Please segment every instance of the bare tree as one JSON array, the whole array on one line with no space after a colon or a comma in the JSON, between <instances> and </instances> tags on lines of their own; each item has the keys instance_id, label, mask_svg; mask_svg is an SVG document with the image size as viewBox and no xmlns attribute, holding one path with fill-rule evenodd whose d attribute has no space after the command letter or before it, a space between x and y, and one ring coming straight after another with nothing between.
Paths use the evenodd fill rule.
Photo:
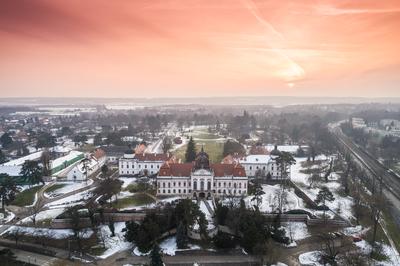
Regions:
<instances>
[{"instance_id":1,"label":"bare tree","mask_svg":"<svg viewBox=\"0 0 400 266\"><path fill-rule=\"evenodd\" d=\"M20 227L16 226L17 227L14 227L12 231L11 231L9 235L13 238L15 242L15 246L17 247L18 246L18 242L25 234L25 233Z\"/></svg>"},{"instance_id":2,"label":"bare tree","mask_svg":"<svg viewBox=\"0 0 400 266\"><path fill-rule=\"evenodd\" d=\"M384 197L382 193L376 193L378 194L373 194L369 199L369 205L371 209L371 216L373 223L373 233L372 242L375 243L376 239L377 230L382 214L382 212L386 209L387 205L387 201L385 197Z\"/></svg>"},{"instance_id":3,"label":"bare tree","mask_svg":"<svg viewBox=\"0 0 400 266\"><path fill-rule=\"evenodd\" d=\"M282 213L283 209L283 207L287 202L287 197L288 193L285 190L283 186L279 186L281 187L279 189L275 191L274 196L275 194L274 198L277 203L278 207L279 213Z\"/></svg>"},{"instance_id":4,"label":"bare tree","mask_svg":"<svg viewBox=\"0 0 400 266\"><path fill-rule=\"evenodd\" d=\"M321 256L321 260L322 260L324 264L329 263L331 265L337 265L337 256L339 255L339 251L338 246L339 248L338 240L334 234L330 233L323 233L319 235L319 238L321 242L321 251L322 249Z\"/></svg>"},{"instance_id":5,"label":"bare tree","mask_svg":"<svg viewBox=\"0 0 400 266\"><path fill-rule=\"evenodd\" d=\"M38 207L38 204L34 204L32 207L31 206L29 210L30 216L31 217L29 217L32 222L33 226L36 227L36 218L41 209L39 205Z\"/></svg>"}]
</instances>

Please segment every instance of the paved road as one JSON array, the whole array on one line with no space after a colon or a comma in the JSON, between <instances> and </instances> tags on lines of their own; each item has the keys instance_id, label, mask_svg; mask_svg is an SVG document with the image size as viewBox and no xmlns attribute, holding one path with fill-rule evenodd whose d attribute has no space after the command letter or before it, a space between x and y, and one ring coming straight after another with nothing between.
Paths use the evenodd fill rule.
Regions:
<instances>
[{"instance_id":1,"label":"paved road","mask_svg":"<svg viewBox=\"0 0 400 266\"><path fill-rule=\"evenodd\" d=\"M17 249L11 249L13 248L9 249L13 252L16 257L17 260L23 262L35 265L47 266L54 265L52 264L59 259L52 257L40 254L34 253L29 252ZM0 249L5 249L2 247L0 247ZM1 261L0 264L1 266Z\"/></svg>"},{"instance_id":2,"label":"paved road","mask_svg":"<svg viewBox=\"0 0 400 266\"><path fill-rule=\"evenodd\" d=\"M208 254L186 254L188 255L167 256L163 256L163 262L167 265L192 265L196 262L202 265L244 265L256 265L260 262L256 257L243 255L230 255ZM112 265L119 266L127 264L144 264L149 262L147 257L132 256L130 252L126 251L114 255L104 260L98 261L96 265L107 266Z\"/></svg>"}]
</instances>

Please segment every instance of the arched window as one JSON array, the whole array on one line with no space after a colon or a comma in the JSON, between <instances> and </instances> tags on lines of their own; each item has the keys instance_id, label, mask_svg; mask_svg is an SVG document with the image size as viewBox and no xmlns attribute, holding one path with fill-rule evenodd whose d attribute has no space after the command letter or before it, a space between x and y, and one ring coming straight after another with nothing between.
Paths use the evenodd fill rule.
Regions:
<instances>
[{"instance_id":1,"label":"arched window","mask_svg":"<svg viewBox=\"0 0 400 266\"><path fill-rule=\"evenodd\" d=\"M208 181L207 184L207 190L211 190L211 181Z\"/></svg>"},{"instance_id":2,"label":"arched window","mask_svg":"<svg viewBox=\"0 0 400 266\"><path fill-rule=\"evenodd\" d=\"M193 183L193 189L196 190L197 190L197 180L194 180Z\"/></svg>"}]
</instances>

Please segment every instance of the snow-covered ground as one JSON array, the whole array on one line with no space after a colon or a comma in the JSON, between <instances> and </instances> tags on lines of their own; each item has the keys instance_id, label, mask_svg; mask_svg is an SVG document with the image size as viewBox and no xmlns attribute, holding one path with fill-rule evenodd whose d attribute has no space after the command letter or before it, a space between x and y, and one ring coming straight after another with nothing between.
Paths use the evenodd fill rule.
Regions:
<instances>
[{"instance_id":1,"label":"snow-covered ground","mask_svg":"<svg viewBox=\"0 0 400 266\"><path fill-rule=\"evenodd\" d=\"M300 171L307 169L301 165L308 159L304 158L295 158L297 163L291 166L291 180L298 185L300 189L310 197L310 199L315 200L319 191L321 187L325 186L331 191L334 196L335 200L332 202L326 202L326 204L330 209L344 218L350 220L354 217L352 213L353 201L352 197L344 197L339 194L338 191L342 185L338 182L339 176L336 172L331 173L329 178L330 182L323 182L316 184L310 188L309 176ZM326 160L326 156L318 156L315 160ZM333 216L333 214L329 213L327 214ZM327 161L324 163L327 164Z\"/></svg>"},{"instance_id":2,"label":"snow-covered ground","mask_svg":"<svg viewBox=\"0 0 400 266\"><path fill-rule=\"evenodd\" d=\"M261 212L273 212L278 208L279 204L279 199L277 195L281 189L280 185L262 185L263 191L266 193L262 195L262 201L259 207ZM285 189L286 196L286 200L283 205L283 211L286 211L296 209L305 209L304 204L302 199L295 194L293 189ZM245 204L249 207L256 205L256 200L251 201L254 196L249 196L245 198Z\"/></svg>"},{"instance_id":3,"label":"snow-covered ground","mask_svg":"<svg viewBox=\"0 0 400 266\"><path fill-rule=\"evenodd\" d=\"M8 234L12 234L15 232L17 232L22 235L37 236L42 236L55 239L64 239L74 235L73 231L70 229L57 229L41 228L29 227L15 226L11 226L0 235L2 236ZM89 238L92 234L93 232L89 229L85 230L82 230L82 237L85 238Z\"/></svg>"},{"instance_id":4,"label":"snow-covered ground","mask_svg":"<svg viewBox=\"0 0 400 266\"><path fill-rule=\"evenodd\" d=\"M137 179L136 178L122 177L117 178L123 182L122 186L122 190L123 189L127 188L130 184L132 184L136 183Z\"/></svg>"},{"instance_id":5,"label":"snow-covered ground","mask_svg":"<svg viewBox=\"0 0 400 266\"><path fill-rule=\"evenodd\" d=\"M7 215L4 219L0 219L0 225L3 224L7 223L14 219L15 215L14 213L7 210L4 211L8 214Z\"/></svg>"},{"instance_id":6,"label":"snow-covered ground","mask_svg":"<svg viewBox=\"0 0 400 266\"><path fill-rule=\"evenodd\" d=\"M307 225L305 223L299 222L292 222L288 223L282 223L282 227L284 227L286 234L286 236L290 239L294 241L298 241L306 238L311 236L311 235L308 231Z\"/></svg>"},{"instance_id":7,"label":"snow-covered ground","mask_svg":"<svg viewBox=\"0 0 400 266\"><path fill-rule=\"evenodd\" d=\"M200 201L199 208L205 215L206 219L208 222L208 224L207 229L210 230L215 228L212 215L209 211L204 201ZM197 230L199 227L199 226L196 222L193 227L193 229Z\"/></svg>"},{"instance_id":8,"label":"snow-covered ground","mask_svg":"<svg viewBox=\"0 0 400 266\"><path fill-rule=\"evenodd\" d=\"M197 250L201 249L200 246L191 244L189 244L187 249L178 249L177 247L176 240L176 236L171 237L167 238L160 243L160 248L163 254L171 256L174 256L176 253L176 251L193 250Z\"/></svg>"},{"instance_id":9,"label":"snow-covered ground","mask_svg":"<svg viewBox=\"0 0 400 266\"><path fill-rule=\"evenodd\" d=\"M45 220L49 219L53 219L62 214L65 210L65 208L59 208L57 209L52 209L41 211L37 213L35 218L36 222L44 221ZM23 224L32 223L32 221L33 215L32 215L25 218L18 222L18 224Z\"/></svg>"},{"instance_id":10,"label":"snow-covered ground","mask_svg":"<svg viewBox=\"0 0 400 266\"><path fill-rule=\"evenodd\" d=\"M91 197L91 191L96 188L91 188L91 189L63 198L47 204L44 206L50 209L58 208L62 208L74 206L84 202L86 200Z\"/></svg>"},{"instance_id":11,"label":"snow-covered ground","mask_svg":"<svg viewBox=\"0 0 400 266\"><path fill-rule=\"evenodd\" d=\"M307 252L299 255L299 261L301 265L305 265L310 266L308 265L319 266L323 266L323 264L319 263L320 253L319 251L310 251L312 252Z\"/></svg>"},{"instance_id":12,"label":"snow-covered ground","mask_svg":"<svg viewBox=\"0 0 400 266\"><path fill-rule=\"evenodd\" d=\"M116 253L127 250L131 248L132 248L132 243L129 242L125 240L124 236L124 232L121 231L125 228L125 223L123 222L116 222L115 224L114 222L115 232L115 236L111 238L111 232L107 224L102 226L99 232L104 238L105 246L106 250L105 251L102 255L98 256L99 258L104 259Z\"/></svg>"},{"instance_id":13,"label":"snow-covered ground","mask_svg":"<svg viewBox=\"0 0 400 266\"><path fill-rule=\"evenodd\" d=\"M378 243L378 245L381 245L382 249L382 253L389 259L386 261L374 261L374 265L381 266L396 266L400 265L400 259L392 248L388 245L382 243ZM367 241L363 240L354 244L360 249L363 254L367 255L372 251L372 247Z\"/></svg>"},{"instance_id":14,"label":"snow-covered ground","mask_svg":"<svg viewBox=\"0 0 400 266\"><path fill-rule=\"evenodd\" d=\"M48 193L45 193L44 196L48 198L54 198L73 191L89 186L95 182L91 179L90 179L86 182L70 182L66 181L58 182L56 184L61 184L65 185L61 188L60 188Z\"/></svg>"}]
</instances>

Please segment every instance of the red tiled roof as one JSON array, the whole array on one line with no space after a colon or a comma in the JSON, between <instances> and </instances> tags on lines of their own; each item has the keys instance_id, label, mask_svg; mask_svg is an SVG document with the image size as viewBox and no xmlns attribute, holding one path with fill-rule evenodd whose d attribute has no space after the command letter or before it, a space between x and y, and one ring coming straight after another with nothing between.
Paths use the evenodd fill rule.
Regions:
<instances>
[{"instance_id":1,"label":"red tiled roof","mask_svg":"<svg viewBox=\"0 0 400 266\"><path fill-rule=\"evenodd\" d=\"M134 158L140 161L167 161L170 157L170 155L169 154L159 153L143 153L139 154L135 154L135 156Z\"/></svg>"},{"instance_id":2,"label":"red tiled roof","mask_svg":"<svg viewBox=\"0 0 400 266\"><path fill-rule=\"evenodd\" d=\"M159 176L184 176L188 177L192 174L191 173L193 167L193 163L166 163L160 168L159 172Z\"/></svg>"},{"instance_id":3,"label":"red tiled roof","mask_svg":"<svg viewBox=\"0 0 400 266\"><path fill-rule=\"evenodd\" d=\"M246 175L244 168L239 164L212 164L211 167L214 171L214 176L217 177L230 176L241 177L245 177Z\"/></svg>"},{"instance_id":4,"label":"red tiled roof","mask_svg":"<svg viewBox=\"0 0 400 266\"><path fill-rule=\"evenodd\" d=\"M93 157L97 159L99 159L105 156L106 155L104 151L105 150L100 149L96 149L93 153Z\"/></svg>"},{"instance_id":5,"label":"red tiled roof","mask_svg":"<svg viewBox=\"0 0 400 266\"><path fill-rule=\"evenodd\" d=\"M159 169L159 176L180 176L189 177L193 169L194 165L193 163L166 163ZM211 168L214 172L215 177L231 176L240 177L247 177L244 168L239 164L211 164Z\"/></svg>"}]
</instances>

